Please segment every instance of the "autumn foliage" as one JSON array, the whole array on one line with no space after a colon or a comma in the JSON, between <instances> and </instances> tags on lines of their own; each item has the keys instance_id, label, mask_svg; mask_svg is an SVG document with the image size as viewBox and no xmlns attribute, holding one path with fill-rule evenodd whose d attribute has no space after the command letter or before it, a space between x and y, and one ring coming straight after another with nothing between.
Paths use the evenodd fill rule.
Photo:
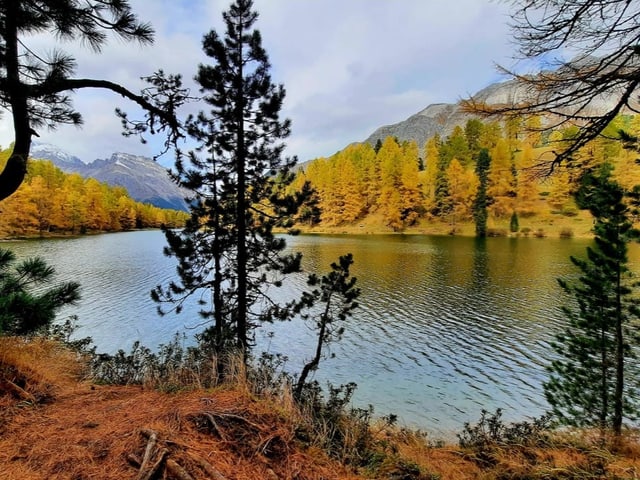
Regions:
<instances>
[{"instance_id":1,"label":"autumn foliage","mask_svg":"<svg viewBox=\"0 0 640 480\"><path fill-rule=\"evenodd\" d=\"M186 213L177 211L161 209L149 204L144 204L134 201L124 188L111 186L91 178L86 179L77 174L66 174L49 161L33 160L29 162L28 172L24 182L14 195L2 201L0 208L0 236L4 237L59 234L76 234L90 232L101 232L124 231L139 228L158 228L163 225L178 227L184 224ZM0 151L0 164L7 160L10 150Z\"/></svg>"},{"instance_id":2,"label":"autumn foliage","mask_svg":"<svg viewBox=\"0 0 640 480\"><path fill-rule=\"evenodd\" d=\"M379 140L375 146L365 143L350 145L333 156L314 160L299 170L295 185L301 188L307 180L318 193L319 225L327 227L355 224L375 218L384 230L399 231L418 225L445 223L455 228L458 223L473 223L473 206L477 196L479 181L476 164L482 150L486 150L490 157L486 186L488 227L508 227L510 219L515 215L521 219L574 217L578 210L572 196L579 184L579 173L586 167L605 162L615 165L615 176L627 185L639 180L633 154L623 149L620 140L615 140L619 129L636 134L640 124L636 116L619 117L609 128L607 135L592 142L575 154L571 163L564 163L552 172L540 170L547 167L554 152L570 142L576 136L576 126L542 133L534 129L541 124L539 119L517 120L484 123L476 119L469 120L464 127L458 125L445 139L437 136L425 140L422 148L412 141L400 141L392 137Z\"/></svg>"}]
</instances>

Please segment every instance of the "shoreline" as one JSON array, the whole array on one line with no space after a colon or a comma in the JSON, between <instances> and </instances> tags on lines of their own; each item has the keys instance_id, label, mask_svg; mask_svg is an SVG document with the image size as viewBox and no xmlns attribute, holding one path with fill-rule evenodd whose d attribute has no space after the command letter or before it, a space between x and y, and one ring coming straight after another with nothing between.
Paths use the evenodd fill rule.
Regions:
<instances>
[{"instance_id":1,"label":"shoreline","mask_svg":"<svg viewBox=\"0 0 640 480\"><path fill-rule=\"evenodd\" d=\"M430 221L424 221L400 231L395 231L377 222L368 222L362 222L335 226L317 225L312 227L296 225L295 230L301 234L336 235L419 235L476 237L474 222L464 222L453 224L446 222ZM529 219L522 221L523 226L516 232L510 232L509 221L497 222L490 222L487 228L487 238L560 238L564 239L579 238L586 239L593 238L592 220L587 214L579 216L556 219L539 219L528 221Z\"/></svg>"}]
</instances>

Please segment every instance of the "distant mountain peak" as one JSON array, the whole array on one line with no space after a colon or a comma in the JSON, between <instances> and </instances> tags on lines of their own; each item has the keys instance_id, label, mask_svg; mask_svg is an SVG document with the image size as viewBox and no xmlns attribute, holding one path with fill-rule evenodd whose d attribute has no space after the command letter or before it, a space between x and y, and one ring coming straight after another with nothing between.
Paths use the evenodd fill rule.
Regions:
<instances>
[{"instance_id":1,"label":"distant mountain peak","mask_svg":"<svg viewBox=\"0 0 640 480\"><path fill-rule=\"evenodd\" d=\"M77 173L86 178L90 177L114 186L120 186L125 188L133 199L140 202L149 203L161 208L168 208L180 210L187 210L187 205L184 199L189 193L185 190L180 188L172 181L166 169L150 158L117 151L107 159L97 159L90 163L84 163L78 158L69 154L57 146L49 144L33 144L31 158L49 160L66 173Z\"/></svg>"},{"instance_id":2,"label":"distant mountain peak","mask_svg":"<svg viewBox=\"0 0 640 480\"><path fill-rule=\"evenodd\" d=\"M450 135L456 126L464 126L469 119L481 117L462 110L461 102L456 103L437 103L429 105L403 121L390 125L383 126L377 129L364 141L374 146L378 140L383 140L388 136L395 136L401 141L414 141L421 147L436 134L444 138ZM472 96L475 101L489 105L514 104L525 100L528 94L528 88L514 79L501 82L494 83L482 89ZM589 111L600 112L611 110L615 99L603 96L595 96L589 104ZM592 58L580 58L575 64L594 62Z\"/></svg>"},{"instance_id":3,"label":"distant mountain peak","mask_svg":"<svg viewBox=\"0 0 640 480\"><path fill-rule=\"evenodd\" d=\"M82 168L87 164L79 158L70 154L57 146L49 143L34 142L31 147L31 157L38 159L45 159L53 161L53 157L57 161L53 162L60 168L64 170L63 166L71 168Z\"/></svg>"}]
</instances>

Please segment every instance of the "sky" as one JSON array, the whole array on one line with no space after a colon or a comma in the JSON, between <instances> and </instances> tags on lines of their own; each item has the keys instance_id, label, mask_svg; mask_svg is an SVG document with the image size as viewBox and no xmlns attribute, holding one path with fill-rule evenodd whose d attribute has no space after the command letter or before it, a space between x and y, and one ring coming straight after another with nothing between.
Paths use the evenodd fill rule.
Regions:
<instances>
[{"instance_id":1,"label":"sky","mask_svg":"<svg viewBox=\"0 0 640 480\"><path fill-rule=\"evenodd\" d=\"M292 120L292 134L287 140L286 156L296 155L300 161L331 155L353 142L365 140L376 128L401 121L432 103L451 103L473 94L490 84L505 79L497 73L496 65L514 66L515 47L509 36L509 4L496 0L255 0L255 7L260 15L257 23L272 66L272 81L285 86L287 92L282 115ZM211 63L201 50L202 36L212 29L223 35L222 11L228 8L231 0L131 0L131 6L140 19L151 23L157 33L152 46L141 46L114 38L99 55L77 44L65 42L57 47L75 54L78 63L75 77L108 79L137 92L143 85L139 78L162 68L166 73L180 73L194 95L199 90L193 79L199 63ZM114 108L119 107L135 116L136 109L127 101L109 91L82 89L73 94L74 107L83 115L84 127L61 126L54 131L40 130L38 141L53 144L87 162L119 152L152 156L160 150L159 138L144 145L137 138L124 138ZM49 34L25 39L30 48L39 52L50 52L56 42ZM14 138L9 115L4 114L0 122L0 144L5 149ZM206 105L191 104L188 111L206 110ZM173 163L170 155L161 162Z\"/></svg>"}]
</instances>

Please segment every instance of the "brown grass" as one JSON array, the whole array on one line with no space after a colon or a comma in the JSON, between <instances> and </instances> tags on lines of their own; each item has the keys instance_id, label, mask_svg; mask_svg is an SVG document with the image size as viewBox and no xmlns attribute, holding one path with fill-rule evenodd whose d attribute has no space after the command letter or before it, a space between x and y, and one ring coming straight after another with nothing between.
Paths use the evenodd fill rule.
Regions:
<instances>
[{"instance_id":1,"label":"brown grass","mask_svg":"<svg viewBox=\"0 0 640 480\"><path fill-rule=\"evenodd\" d=\"M255 399L243 389L202 390L169 394L137 387L113 386L99 386L77 381L82 368L71 353L51 342L0 338L0 372L13 378L20 372L24 391L34 396L33 401L26 401L9 388L0 390L0 403L5 413L0 438L0 478L4 480L70 479L124 479L136 477L138 471L127 463L127 454L142 457L147 440L140 435L141 429L152 429L158 432L162 444L169 449L171 457L198 478L206 478L196 459L204 459L229 479L268 479L272 478L309 480L358 478L320 452L305 450L295 439L295 414L282 402L274 403L277 399ZM201 422L203 413L215 416L217 427L214 431Z\"/></svg>"},{"instance_id":2,"label":"brown grass","mask_svg":"<svg viewBox=\"0 0 640 480\"><path fill-rule=\"evenodd\" d=\"M85 370L75 354L50 341L0 338L0 480L34 480L135 479L139 471L127 461L129 456L143 458L147 440L142 433L148 428L158 433L158 449L166 448L171 459L186 469L196 479L216 478L206 474L206 464L210 465L225 478L231 480L282 479L313 480L378 478L464 480L584 478L592 473L598 461L607 465L607 476L594 478L636 478L640 469L640 445L637 437L627 436L614 453L596 448L588 435L559 438L557 447L535 448L496 446L492 453L495 464L483 466L472 451L452 446L432 446L426 437L407 430L373 426L373 433L383 459L376 469L362 467L358 473L331 459L319 448L303 444L297 437L302 418L290 396L285 393L267 398L253 396L245 383L209 390L195 389L173 393L166 393L137 386L99 386L80 380ZM402 476L397 473L403 464L420 465L422 476Z\"/></svg>"}]
</instances>

